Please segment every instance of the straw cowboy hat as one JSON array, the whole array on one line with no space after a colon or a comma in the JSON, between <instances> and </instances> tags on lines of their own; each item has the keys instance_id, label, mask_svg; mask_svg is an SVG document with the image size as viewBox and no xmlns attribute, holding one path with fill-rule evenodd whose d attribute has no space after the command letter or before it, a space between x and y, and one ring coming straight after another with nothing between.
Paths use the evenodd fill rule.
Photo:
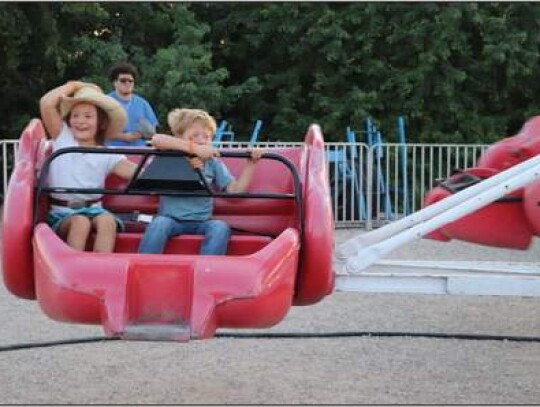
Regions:
<instances>
[{"instance_id":1,"label":"straw cowboy hat","mask_svg":"<svg viewBox=\"0 0 540 407\"><path fill-rule=\"evenodd\" d=\"M76 104L86 102L100 107L109 116L109 123L105 132L106 137L116 135L121 133L127 121L127 115L121 104L111 97L106 95L100 90L91 86L83 86L72 96L63 96L60 102L60 113L63 119L65 118Z\"/></svg>"}]
</instances>

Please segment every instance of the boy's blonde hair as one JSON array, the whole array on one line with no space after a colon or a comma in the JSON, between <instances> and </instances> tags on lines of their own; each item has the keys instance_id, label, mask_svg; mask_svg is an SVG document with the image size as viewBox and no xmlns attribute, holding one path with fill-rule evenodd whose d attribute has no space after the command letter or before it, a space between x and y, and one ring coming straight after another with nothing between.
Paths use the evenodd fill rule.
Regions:
<instances>
[{"instance_id":1,"label":"boy's blonde hair","mask_svg":"<svg viewBox=\"0 0 540 407\"><path fill-rule=\"evenodd\" d=\"M205 111L200 109L189 109L185 108L179 109L178 108L169 112L167 120L169 126L174 136L182 136L187 129L192 125L197 122L201 123L209 128L214 136L217 127L215 119Z\"/></svg>"}]
</instances>

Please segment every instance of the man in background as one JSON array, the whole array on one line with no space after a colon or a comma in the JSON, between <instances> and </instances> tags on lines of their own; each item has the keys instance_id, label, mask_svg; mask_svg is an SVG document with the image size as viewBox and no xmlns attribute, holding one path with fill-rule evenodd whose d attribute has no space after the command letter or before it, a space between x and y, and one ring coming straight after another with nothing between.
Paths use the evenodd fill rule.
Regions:
<instances>
[{"instance_id":1,"label":"man in background","mask_svg":"<svg viewBox=\"0 0 540 407\"><path fill-rule=\"evenodd\" d=\"M108 140L106 145L119 147L134 146L138 147L146 145L145 137L150 138L155 132L158 121L154 111L148 102L142 97L134 93L135 81L138 75L137 68L132 64L128 62L119 62L110 69L109 74L109 78L113 84L115 90L107 94L119 102L125 108L128 118L128 120L122 134Z\"/></svg>"}]
</instances>

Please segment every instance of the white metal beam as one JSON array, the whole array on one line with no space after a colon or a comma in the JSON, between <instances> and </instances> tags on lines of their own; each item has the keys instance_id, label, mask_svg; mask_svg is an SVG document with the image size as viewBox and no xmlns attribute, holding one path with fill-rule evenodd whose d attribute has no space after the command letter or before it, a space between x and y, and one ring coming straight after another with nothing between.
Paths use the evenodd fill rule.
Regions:
<instances>
[{"instance_id":1,"label":"white metal beam","mask_svg":"<svg viewBox=\"0 0 540 407\"><path fill-rule=\"evenodd\" d=\"M463 217L475 211L516 190L529 184L540 177L540 156L536 156L520 164L482 182L448 197L432 206L441 208L435 215L431 214L426 220L422 217L413 221L414 226L407 225L405 221L402 225L402 231L382 237L377 243L365 246L362 240L365 235L360 235L345 242L336 248L335 263L336 268L344 268L349 272L359 272L377 261L395 249L405 244L421 238L431 232L445 225ZM480 192L472 196L465 194L468 190L476 191L475 187L483 186ZM452 207L437 206L449 201L453 203ZM392 229L392 224L380 229ZM522 169L516 175L515 171L516 168ZM414 218L415 213L406 218ZM508 179L508 173L514 175ZM484 188L487 183L490 188ZM493 183L493 179L499 180Z\"/></svg>"},{"instance_id":2,"label":"white metal beam","mask_svg":"<svg viewBox=\"0 0 540 407\"><path fill-rule=\"evenodd\" d=\"M386 240L408 229L437 217L447 211L464 202L481 194L498 188L504 195L510 192L509 187L520 184L517 188L537 178L537 174L540 163L540 156L535 156L506 170L499 173L446 198L385 226L367 233L363 233L349 239L336 247L335 256L337 261L344 262L366 248Z\"/></svg>"},{"instance_id":3,"label":"white metal beam","mask_svg":"<svg viewBox=\"0 0 540 407\"><path fill-rule=\"evenodd\" d=\"M368 292L373 293L411 293L465 295L483 295L540 297L540 264L533 263L483 262L451 262L393 261L387 260L375 264L359 273L345 274L339 274L336 279L336 291Z\"/></svg>"}]
</instances>

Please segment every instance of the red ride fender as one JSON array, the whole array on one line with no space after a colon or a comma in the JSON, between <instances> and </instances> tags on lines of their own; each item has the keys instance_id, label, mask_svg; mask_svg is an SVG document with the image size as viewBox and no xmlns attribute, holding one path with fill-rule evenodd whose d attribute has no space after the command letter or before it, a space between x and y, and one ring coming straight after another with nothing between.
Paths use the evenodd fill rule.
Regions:
<instances>
[{"instance_id":1,"label":"red ride fender","mask_svg":"<svg viewBox=\"0 0 540 407\"><path fill-rule=\"evenodd\" d=\"M536 236L540 236L540 181L536 181L525 187L523 195L523 202L525 215L529 223L533 232Z\"/></svg>"},{"instance_id":2,"label":"red ride fender","mask_svg":"<svg viewBox=\"0 0 540 407\"><path fill-rule=\"evenodd\" d=\"M311 125L306 136L305 141L307 148L307 160L301 163L301 172L304 183L303 195L304 211L304 236L302 244L300 261L297 280L297 288L294 300L294 305L308 305L318 302L325 296L331 293L334 287L335 274L332 268L332 264L334 245L334 227L330 196L330 190L325 158L324 142L321 130L318 125Z\"/></svg>"},{"instance_id":3,"label":"red ride fender","mask_svg":"<svg viewBox=\"0 0 540 407\"><path fill-rule=\"evenodd\" d=\"M432 205L445 198L451 195L452 193L446 189L440 186L437 186L427 192L424 199L424 206ZM498 171L492 168L483 168L473 167L464 171L465 173L485 179L496 174ZM440 228L425 235L424 238L447 242L452 239L444 231L445 226ZM449 177L449 181L453 178L458 178L461 174L454 174Z\"/></svg>"},{"instance_id":4,"label":"red ride fender","mask_svg":"<svg viewBox=\"0 0 540 407\"><path fill-rule=\"evenodd\" d=\"M34 283L32 242L33 228L33 210L34 188L36 173L36 159L41 144L45 139L45 131L40 121L34 118L21 134L16 163L8 185L4 203L2 230L2 268L5 286L12 294L25 299L36 299Z\"/></svg>"},{"instance_id":5,"label":"red ride fender","mask_svg":"<svg viewBox=\"0 0 540 407\"><path fill-rule=\"evenodd\" d=\"M533 231L531 225L526 216L526 209L521 201L513 202L500 202L496 201L488 205L445 225L424 237L438 240L447 241L451 239L456 239L496 247L505 247L524 250L530 246ZM426 196L425 204L429 205L441 200L453 193L439 186L428 192ZM474 167L463 172L485 179L498 174L499 170L492 168L482 168ZM519 198L523 197L524 189L520 188L504 197ZM459 173L449 178L459 177Z\"/></svg>"},{"instance_id":6,"label":"red ride fender","mask_svg":"<svg viewBox=\"0 0 540 407\"><path fill-rule=\"evenodd\" d=\"M537 155L540 154L540 116L534 116L527 120L520 130L516 135L505 138L488 147L477 162L476 167L482 167L493 168L502 171Z\"/></svg>"}]
</instances>

